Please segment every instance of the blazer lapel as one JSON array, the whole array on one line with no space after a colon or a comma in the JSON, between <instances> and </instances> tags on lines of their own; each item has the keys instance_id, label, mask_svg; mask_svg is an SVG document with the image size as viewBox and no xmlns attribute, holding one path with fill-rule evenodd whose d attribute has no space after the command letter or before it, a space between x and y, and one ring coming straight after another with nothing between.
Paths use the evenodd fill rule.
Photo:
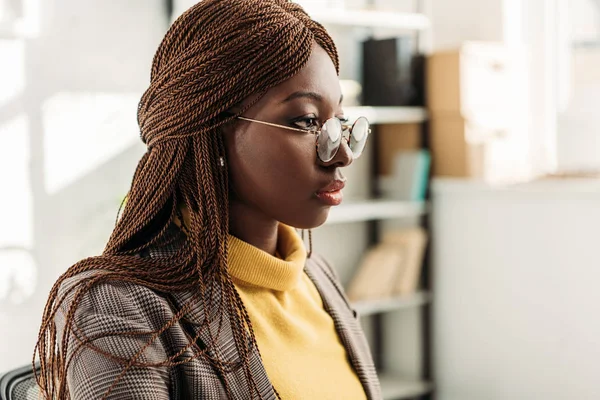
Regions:
<instances>
[{"instance_id":1,"label":"blazer lapel","mask_svg":"<svg viewBox=\"0 0 600 400\"><path fill-rule=\"evenodd\" d=\"M203 302L198 301L189 293L181 293L174 296L181 305L189 301L193 302L194 306L186 316L191 335L199 335L199 345L203 347L207 343L215 342L216 346L212 346L208 352L210 356L218 355L220 360L236 364L242 361L237 350L230 321L226 314L220 322L216 312L211 315L211 323L202 327L201 321L205 319ZM251 374L254 378L256 386L253 389L242 368L232 372L226 372L224 377L227 381L231 390L232 399L247 399L252 392L259 398L277 400L273 386L268 377L258 351L253 346L249 361ZM215 290L212 294L214 306L213 310L218 309L218 303L221 299L221 293Z\"/></svg>"},{"instance_id":2,"label":"blazer lapel","mask_svg":"<svg viewBox=\"0 0 600 400\"><path fill-rule=\"evenodd\" d=\"M190 292L182 292L172 293L170 297L178 309L191 301L192 307L182 321L191 338L199 335L198 344L201 348L205 348L205 344L215 342L215 346L211 346L208 354L213 357L218 354L220 360L230 363L238 363L242 361L238 353L234 339L231 323L227 315L220 319L216 312L222 300L222 294L216 284L214 290L206 292L206 298L202 299ZM244 400L249 398L252 392L260 398L268 400L276 400L277 398L272 384L269 380L260 356L256 348L252 348L249 359L251 376L255 379L255 388L251 385L242 369L231 372L227 372L219 379L226 379L230 389L232 399ZM173 234L178 236L167 245L149 250L150 257L167 257L173 255L178 249L183 237L176 229ZM201 323L207 318L205 305L210 299L213 305L212 313L209 317L211 322L207 325Z\"/></svg>"}]
</instances>

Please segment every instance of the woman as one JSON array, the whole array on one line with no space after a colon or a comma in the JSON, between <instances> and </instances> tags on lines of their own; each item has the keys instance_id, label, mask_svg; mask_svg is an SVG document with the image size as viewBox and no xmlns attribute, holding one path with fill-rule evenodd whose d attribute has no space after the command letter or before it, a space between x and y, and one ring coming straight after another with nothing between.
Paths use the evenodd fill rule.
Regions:
<instances>
[{"instance_id":1,"label":"woman","mask_svg":"<svg viewBox=\"0 0 600 400\"><path fill-rule=\"evenodd\" d=\"M297 5L285 0L205 0L190 9L170 27L153 60L150 86L141 99L138 116L142 139L148 147L135 172L127 203L102 255L80 261L60 277L50 292L37 345L42 369L38 381L46 398L98 399L103 398L130 399L248 399L379 399L379 386L365 338L332 268L319 256L307 254L294 228L309 229L323 224L331 206L341 203L344 180L340 170L361 154L369 131L364 118L343 133L337 50L327 32Z\"/></svg>"}]
</instances>

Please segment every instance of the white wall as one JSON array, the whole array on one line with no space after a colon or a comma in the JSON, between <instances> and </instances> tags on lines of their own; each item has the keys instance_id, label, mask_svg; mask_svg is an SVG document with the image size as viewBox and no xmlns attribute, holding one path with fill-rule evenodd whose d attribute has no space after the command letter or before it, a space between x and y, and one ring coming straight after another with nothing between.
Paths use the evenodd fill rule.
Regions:
<instances>
[{"instance_id":1,"label":"white wall","mask_svg":"<svg viewBox=\"0 0 600 400\"><path fill-rule=\"evenodd\" d=\"M119 204L129 185L134 168L144 149L139 140L136 118L137 101L148 83L152 56L167 27L163 2L159 0L102 1L86 2L72 0L28 1L39 16L32 36L25 38L6 36L0 39L0 142L0 221L0 372L30 362L39 327L41 315L51 284L71 264L81 258L99 253L110 233Z\"/></svg>"},{"instance_id":2,"label":"white wall","mask_svg":"<svg viewBox=\"0 0 600 400\"><path fill-rule=\"evenodd\" d=\"M559 181L530 184L502 189L493 189L477 183L438 180L433 189L433 289L436 297L433 305L434 363L437 397L441 400L499 400L532 399L557 400L573 399L592 400L600 398L600 384L597 365L600 354L600 321L597 317L600 309L598 254L598 239L600 232L600 181Z\"/></svg>"}]
</instances>

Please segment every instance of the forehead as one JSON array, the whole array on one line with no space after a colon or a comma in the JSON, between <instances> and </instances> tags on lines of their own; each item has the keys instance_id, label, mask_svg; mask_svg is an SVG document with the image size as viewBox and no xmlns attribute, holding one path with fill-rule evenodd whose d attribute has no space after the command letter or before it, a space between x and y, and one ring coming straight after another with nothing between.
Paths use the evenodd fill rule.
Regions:
<instances>
[{"instance_id":1,"label":"forehead","mask_svg":"<svg viewBox=\"0 0 600 400\"><path fill-rule=\"evenodd\" d=\"M338 76L334 65L327 52L315 43L312 47L311 54L307 63L295 76L270 89L265 96L265 100L270 101L282 101L290 95L298 91L314 92L318 94L327 102L337 106L340 99L341 93Z\"/></svg>"}]
</instances>

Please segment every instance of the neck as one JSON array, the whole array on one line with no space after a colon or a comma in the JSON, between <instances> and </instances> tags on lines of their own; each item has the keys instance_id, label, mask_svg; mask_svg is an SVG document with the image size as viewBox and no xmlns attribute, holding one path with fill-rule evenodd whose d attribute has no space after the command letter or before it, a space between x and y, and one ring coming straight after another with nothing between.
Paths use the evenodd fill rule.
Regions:
<instances>
[{"instance_id":1,"label":"neck","mask_svg":"<svg viewBox=\"0 0 600 400\"><path fill-rule=\"evenodd\" d=\"M278 238L278 228L279 222L271 218L244 204L233 200L230 202L229 215L229 233L243 241L272 255L276 255ZM190 221L190 212L184 204L180 206L185 225L189 227ZM175 223L180 227L180 221L176 218Z\"/></svg>"},{"instance_id":2,"label":"neck","mask_svg":"<svg viewBox=\"0 0 600 400\"><path fill-rule=\"evenodd\" d=\"M278 228L279 222L271 218L266 217L264 214L246 205L234 200L230 202L229 215L229 233L234 236L274 256L277 250Z\"/></svg>"}]
</instances>

